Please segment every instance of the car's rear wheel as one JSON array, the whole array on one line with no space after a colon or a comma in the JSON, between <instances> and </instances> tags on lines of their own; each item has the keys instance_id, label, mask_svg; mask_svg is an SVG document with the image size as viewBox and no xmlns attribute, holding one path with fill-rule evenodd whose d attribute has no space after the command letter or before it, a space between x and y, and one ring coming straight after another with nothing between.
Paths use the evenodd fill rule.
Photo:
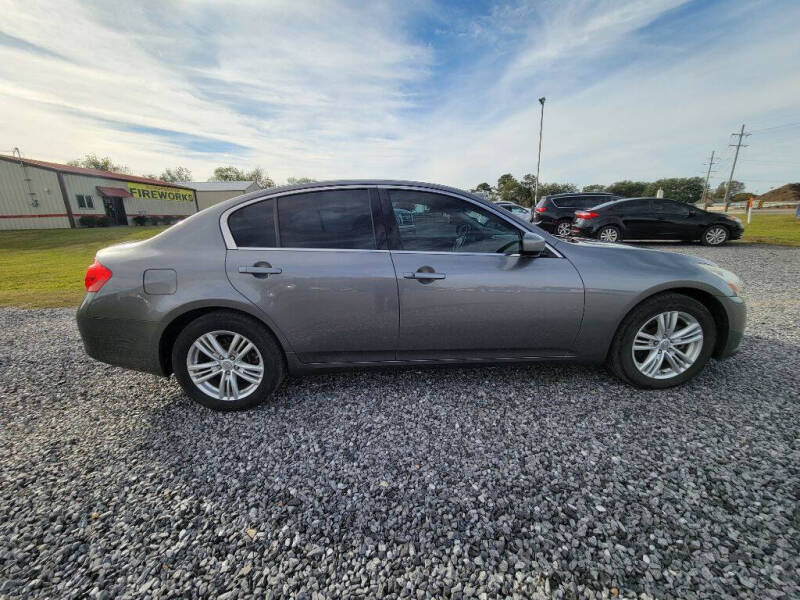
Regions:
<instances>
[{"instance_id":1,"label":"car's rear wheel","mask_svg":"<svg viewBox=\"0 0 800 600\"><path fill-rule=\"evenodd\" d=\"M695 299L676 293L666 293L644 301L625 317L617 332L609 354L608 365L611 371L620 378L639 387L657 389L679 385L691 379L701 371L711 356L716 339L716 326L712 315L704 305Z\"/></svg>"},{"instance_id":2,"label":"car's rear wheel","mask_svg":"<svg viewBox=\"0 0 800 600\"><path fill-rule=\"evenodd\" d=\"M261 323L251 317L231 311L216 311L202 316L188 324L178 336L173 347L172 362L176 378L190 398L209 408L224 411L244 409L257 405L267 399L281 383L285 370L282 352L272 336Z\"/></svg>"},{"instance_id":3,"label":"car's rear wheel","mask_svg":"<svg viewBox=\"0 0 800 600\"><path fill-rule=\"evenodd\" d=\"M561 237L565 237L570 235L572 231L572 220L562 220L557 223L556 230L556 235Z\"/></svg>"},{"instance_id":4,"label":"car's rear wheel","mask_svg":"<svg viewBox=\"0 0 800 600\"><path fill-rule=\"evenodd\" d=\"M725 243L729 237L729 233L727 228L721 225L712 225L705 230L701 239L703 245L712 246L717 246Z\"/></svg>"},{"instance_id":5,"label":"car's rear wheel","mask_svg":"<svg viewBox=\"0 0 800 600\"><path fill-rule=\"evenodd\" d=\"M618 227L611 225L607 225L602 227L598 230L597 235L598 239L609 242L616 242L621 241L622 237L621 232Z\"/></svg>"}]
</instances>

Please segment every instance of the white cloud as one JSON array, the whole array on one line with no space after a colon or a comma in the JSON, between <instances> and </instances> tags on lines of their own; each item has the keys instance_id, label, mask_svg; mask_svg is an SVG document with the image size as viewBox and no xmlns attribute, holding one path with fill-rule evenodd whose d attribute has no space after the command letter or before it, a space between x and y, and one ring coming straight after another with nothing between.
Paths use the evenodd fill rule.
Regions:
<instances>
[{"instance_id":1,"label":"white cloud","mask_svg":"<svg viewBox=\"0 0 800 600\"><path fill-rule=\"evenodd\" d=\"M791 25L800 14L800 7L789 4L781 11L751 10L744 5L732 6L728 18L747 18L747 33L711 36L708 43L692 51L659 39L654 50L639 31L681 4L683 0L532 3L495 6L489 14L458 23L449 10L422 1L402 10L400 4L328 2L214 3L35 3L0 0L0 32L12 37L0 37L0 151L18 145L26 156L62 161L90 152L109 155L138 172L155 172L180 163L204 179L218 163L265 167L273 177L400 177L430 180L467 187L509 171L519 175L535 169L539 95L547 95L542 179L587 183L699 174L709 150L726 148L728 134L744 122L753 127L800 121L800 82L796 64L800 43ZM753 135L739 174L754 181L792 179L800 154L789 129ZM410 30L419 15L471 36L475 60L446 73L436 40L414 39ZM156 133L161 129L247 148L233 154L200 152L195 145Z\"/></svg>"}]
</instances>

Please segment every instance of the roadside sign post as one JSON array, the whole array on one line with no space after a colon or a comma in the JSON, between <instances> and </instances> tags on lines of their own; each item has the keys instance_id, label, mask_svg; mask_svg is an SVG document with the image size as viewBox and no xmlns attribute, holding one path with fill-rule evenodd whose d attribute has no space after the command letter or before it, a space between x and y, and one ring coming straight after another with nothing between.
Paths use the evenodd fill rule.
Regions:
<instances>
[{"instance_id":1,"label":"roadside sign post","mask_svg":"<svg viewBox=\"0 0 800 600\"><path fill-rule=\"evenodd\" d=\"M752 212L754 201L754 197L752 196L751 195L748 201L747 216L747 223L750 224L751 220Z\"/></svg>"}]
</instances>

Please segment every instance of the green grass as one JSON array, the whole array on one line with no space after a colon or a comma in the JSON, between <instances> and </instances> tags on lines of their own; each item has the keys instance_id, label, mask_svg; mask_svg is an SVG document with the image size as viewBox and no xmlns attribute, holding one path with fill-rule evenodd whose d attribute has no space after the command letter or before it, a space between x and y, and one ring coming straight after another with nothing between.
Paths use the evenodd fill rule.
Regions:
<instances>
[{"instance_id":1,"label":"green grass","mask_svg":"<svg viewBox=\"0 0 800 600\"><path fill-rule=\"evenodd\" d=\"M769 214L759 214L757 212L753 214L751 224L746 224L746 216L739 215L745 225L745 229L742 242L775 244L800 247L800 219L796 218L793 213Z\"/></svg>"},{"instance_id":2,"label":"green grass","mask_svg":"<svg viewBox=\"0 0 800 600\"><path fill-rule=\"evenodd\" d=\"M161 231L165 227L121 227L117 228L0 231L0 306L14 306L27 308L78 306L84 294L83 278L87 267L98 249L116 243L146 239ZM800 247L800 219L796 219L793 214L756 214L749 225L745 225L744 242L777 244Z\"/></svg>"},{"instance_id":3,"label":"green grass","mask_svg":"<svg viewBox=\"0 0 800 600\"><path fill-rule=\"evenodd\" d=\"M121 227L117 228L32 230L18 231L0 231L0 306L14 306L27 308L78 306L85 292L83 281L86 269L92 261L97 250L116 243L146 239L162 231L165 227Z\"/></svg>"}]
</instances>

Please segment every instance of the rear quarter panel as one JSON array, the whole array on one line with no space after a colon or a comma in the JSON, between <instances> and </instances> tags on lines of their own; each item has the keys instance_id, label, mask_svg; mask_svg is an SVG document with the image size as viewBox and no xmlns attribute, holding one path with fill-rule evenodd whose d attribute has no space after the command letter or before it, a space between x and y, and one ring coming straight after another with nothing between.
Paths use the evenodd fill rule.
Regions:
<instances>
[{"instance_id":1,"label":"rear quarter panel","mask_svg":"<svg viewBox=\"0 0 800 600\"><path fill-rule=\"evenodd\" d=\"M226 248L219 228L217 215L203 213L198 214L151 239L136 243L109 247L98 252L98 260L112 271L112 277L97 294L88 294L78 312L83 319L102 320L109 330L109 337L117 336L123 339L138 340L139 344L150 346L130 349L148 355L148 364L157 363L159 350L157 341L171 322L188 311L212 307L229 308L243 311L265 322L264 316L243 296L232 287L225 274ZM173 293L146 293L144 287L144 274L147 269L170 269L175 271L176 283ZM285 348L286 340L272 323L267 322Z\"/></svg>"}]
</instances>

